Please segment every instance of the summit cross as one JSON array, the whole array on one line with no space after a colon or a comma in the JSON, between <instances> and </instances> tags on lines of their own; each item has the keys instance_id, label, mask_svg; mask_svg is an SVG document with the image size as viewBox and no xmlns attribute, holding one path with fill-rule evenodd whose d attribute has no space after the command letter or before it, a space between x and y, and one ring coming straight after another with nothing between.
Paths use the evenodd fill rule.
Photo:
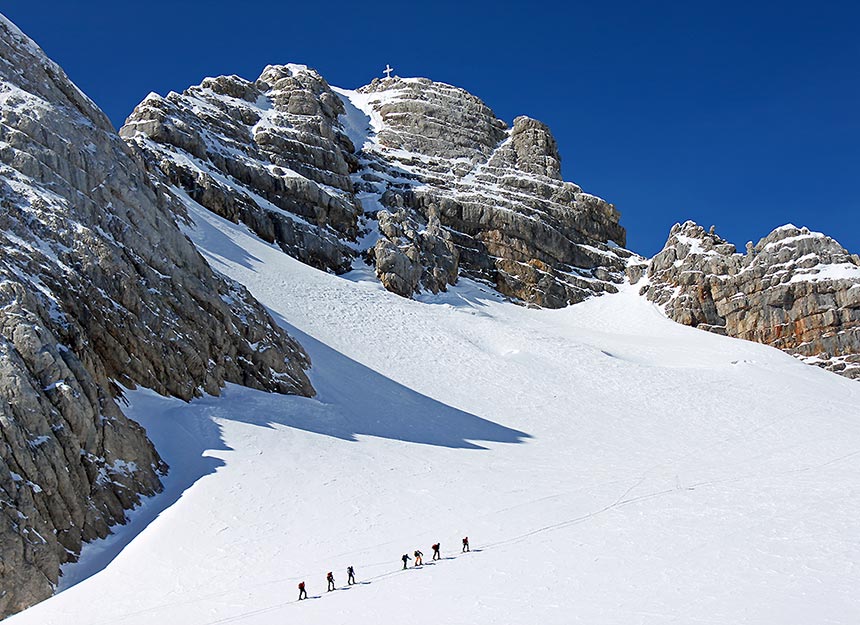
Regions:
<instances>
[{"instance_id":1,"label":"summit cross","mask_svg":"<svg viewBox=\"0 0 860 625\"><path fill-rule=\"evenodd\" d=\"M388 65L390 64L386 64L386 68L382 71L386 74L386 78L391 78L390 74L395 70Z\"/></svg>"}]
</instances>

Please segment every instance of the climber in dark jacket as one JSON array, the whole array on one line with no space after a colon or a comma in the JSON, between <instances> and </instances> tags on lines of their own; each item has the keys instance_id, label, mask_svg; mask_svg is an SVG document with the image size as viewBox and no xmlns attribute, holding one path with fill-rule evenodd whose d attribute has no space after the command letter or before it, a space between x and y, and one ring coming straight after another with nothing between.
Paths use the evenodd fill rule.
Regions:
<instances>
[{"instance_id":1,"label":"climber in dark jacket","mask_svg":"<svg viewBox=\"0 0 860 625\"><path fill-rule=\"evenodd\" d=\"M299 594L299 600L306 599L307 597L307 593L305 587L305 582L303 581L298 584Z\"/></svg>"},{"instance_id":2,"label":"climber in dark jacket","mask_svg":"<svg viewBox=\"0 0 860 625\"><path fill-rule=\"evenodd\" d=\"M409 554L403 554L402 559L401 557L403 564L404 571L407 567L407 563L411 558L407 555Z\"/></svg>"},{"instance_id":3,"label":"climber in dark jacket","mask_svg":"<svg viewBox=\"0 0 860 625\"><path fill-rule=\"evenodd\" d=\"M462 541L463 546L462 551L462 552L466 552L470 551L469 542L469 541L468 537L464 537Z\"/></svg>"},{"instance_id":4,"label":"climber in dark jacket","mask_svg":"<svg viewBox=\"0 0 860 625\"><path fill-rule=\"evenodd\" d=\"M335 590L335 584L333 574L332 572L328 572L327 576L328 588L328 592Z\"/></svg>"},{"instance_id":5,"label":"climber in dark jacket","mask_svg":"<svg viewBox=\"0 0 860 625\"><path fill-rule=\"evenodd\" d=\"M436 543L432 545L433 554L432 558L434 561L440 559L441 559L440 550L440 543Z\"/></svg>"},{"instance_id":6,"label":"climber in dark jacket","mask_svg":"<svg viewBox=\"0 0 860 625\"><path fill-rule=\"evenodd\" d=\"M347 569L348 581L348 585L351 585L356 583L355 581L354 570L353 566L349 565Z\"/></svg>"}]
</instances>

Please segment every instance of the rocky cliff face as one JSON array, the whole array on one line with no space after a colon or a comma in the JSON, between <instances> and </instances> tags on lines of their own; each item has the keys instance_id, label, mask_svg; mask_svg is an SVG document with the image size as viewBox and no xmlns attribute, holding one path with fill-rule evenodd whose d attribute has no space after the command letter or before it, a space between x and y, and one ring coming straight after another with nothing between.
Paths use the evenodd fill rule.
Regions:
<instances>
[{"instance_id":1,"label":"rocky cliff face","mask_svg":"<svg viewBox=\"0 0 860 625\"><path fill-rule=\"evenodd\" d=\"M119 133L144 154L151 167L206 208L234 222L245 224L264 240L277 243L287 254L315 267L340 273L351 267L361 210L352 192L350 173L357 167L352 144L340 128L338 116L343 113L343 104L319 75L303 66L269 66L254 83L232 75L206 80L181 94L171 93L164 98L152 93L131 114Z\"/></svg>"},{"instance_id":2,"label":"rocky cliff face","mask_svg":"<svg viewBox=\"0 0 860 625\"><path fill-rule=\"evenodd\" d=\"M545 124L520 116L509 129L482 101L462 90L425 79L380 79L354 92L342 92L371 124L359 155L361 170L353 177L367 209L377 211L382 237L371 250L382 282L398 292L424 288L436 291L455 281L460 274L492 283L501 293L539 306L558 307L583 300L590 295L615 291L631 253L622 250L626 236L615 207L561 179L557 145ZM401 274L384 270L393 263L412 268L411 281L397 281ZM422 260L422 254L429 246L437 249L433 265ZM388 220L408 225L394 232L385 227Z\"/></svg>"},{"instance_id":3,"label":"rocky cliff face","mask_svg":"<svg viewBox=\"0 0 860 625\"><path fill-rule=\"evenodd\" d=\"M737 253L734 246L691 221L673 227L665 247L644 268L630 270L632 279L637 280L639 271L647 271L648 284L642 288L648 299L661 305L669 317L684 324L774 346L810 362L851 378L860 379L860 257L851 254L835 241L825 235L789 225L776 229L754 246L749 244L745 254Z\"/></svg>"},{"instance_id":4,"label":"rocky cliff face","mask_svg":"<svg viewBox=\"0 0 860 625\"><path fill-rule=\"evenodd\" d=\"M125 521L125 511L161 489L159 475L167 470L140 427L125 417L115 401L123 386L141 385L186 399L205 392L216 393L226 380L281 393L312 393L303 369L309 364L300 346L278 328L263 308L242 287L215 274L175 225L183 204L152 182L144 167L114 131L106 118L27 37L0 15L0 353L0 618L51 595L62 563L76 558L82 542L109 534L110 526Z\"/></svg>"},{"instance_id":5,"label":"rocky cliff face","mask_svg":"<svg viewBox=\"0 0 860 625\"><path fill-rule=\"evenodd\" d=\"M559 307L597 293L615 290L630 254L622 249L626 236L614 207L561 179L557 145L544 124L521 116L510 130L482 101L460 89L423 79L380 79L357 91L333 90L316 72L300 65L269 66L254 83L234 76L209 79L183 93L149 97L138 106L120 132L133 146L141 150L150 166L205 207L233 221L243 223L299 260L334 272L346 272L359 254L375 266L377 275L388 289L407 297L420 290L442 291L462 274L493 283L503 294L544 306Z\"/></svg>"}]
</instances>

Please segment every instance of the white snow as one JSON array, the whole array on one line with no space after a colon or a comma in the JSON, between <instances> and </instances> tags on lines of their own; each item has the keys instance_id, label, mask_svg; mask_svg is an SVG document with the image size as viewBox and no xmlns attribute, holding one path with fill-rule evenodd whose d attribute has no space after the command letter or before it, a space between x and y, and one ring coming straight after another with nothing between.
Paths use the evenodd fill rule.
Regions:
<instances>
[{"instance_id":1,"label":"white snow","mask_svg":"<svg viewBox=\"0 0 860 625\"><path fill-rule=\"evenodd\" d=\"M339 119L344 131L352 142L356 150L359 151L365 148L369 149L376 144L375 136L382 124L381 116L374 110L370 104L371 99L374 94L363 94L356 91L332 87L333 91L339 95L344 106L345 112Z\"/></svg>"},{"instance_id":2,"label":"white snow","mask_svg":"<svg viewBox=\"0 0 860 625\"><path fill-rule=\"evenodd\" d=\"M689 249L688 254L703 254L707 253L702 246L702 242L701 239L696 238L685 235L679 234L675 236L679 243L686 245ZM709 250L709 254L716 254L715 250Z\"/></svg>"},{"instance_id":3,"label":"white snow","mask_svg":"<svg viewBox=\"0 0 860 625\"><path fill-rule=\"evenodd\" d=\"M826 238L825 234L818 232L813 232L807 231L795 236L787 237L773 241L764 246L763 250L767 250L784 246L790 246L804 239L817 238ZM794 226L788 225L776 229L775 231L779 231L794 228Z\"/></svg>"},{"instance_id":4,"label":"white snow","mask_svg":"<svg viewBox=\"0 0 860 625\"><path fill-rule=\"evenodd\" d=\"M636 286L559 311L519 308L469 280L445 294L410 301L386 292L365 268L338 278L302 265L245 231L191 204L192 237L214 268L244 283L309 350L317 398L282 397L229 385L221 398L207 397L187 404L142 390L129 393L129 415L144 425L171 468L164 494L148 500L112 538L86 547L81 563L67 567L62 593L8 620L11 625L285 623L452 624L781 624L856 623L860 617L860 540L860 386L769 348L676 325L636 294ZM446 560L402 572L399 556L420 547L426 555L438 540ZM345 567L354 564L360 585L345 590ZM325 572L332 570L341 591L325 593ZM300 580L306 580L312 600L295 602ZM469 535L473 552L459 555L459 539Z\"/></svg>"},{"instance_id":5,"label":"white snow","mask_svg":"<svg viewBox=\"0 0 860 625\"><path fill-rule=\"evenodd\" d=\"M42 390L47 391L57 390L63 392L69 392L73 389L63 380L59 380L50 384Z\"/></svg>"},{"instance_id":6,"label":"white snow","mask_svg":"<svg viewBox=\"0 0 860 625\"><path fill-rule=\"evenodd\" d=\"M857 281L860 285L860 266L850 263L821 263L808 269L796 269L788 283L793 283L807 281L838 280L852 280Z\"/></svg>"}]
</instances>

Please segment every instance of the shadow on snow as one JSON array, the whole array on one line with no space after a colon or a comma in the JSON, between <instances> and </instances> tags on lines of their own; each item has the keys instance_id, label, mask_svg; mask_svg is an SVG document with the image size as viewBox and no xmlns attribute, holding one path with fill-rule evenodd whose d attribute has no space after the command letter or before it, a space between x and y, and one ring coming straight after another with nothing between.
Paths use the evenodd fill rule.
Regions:
<instances>
[{"instance_id":1,"label":"shadow on snow","mask_svg":"<svg viewBox=\"0 0 860 625\"><path fill-rule=\"evenodd\" d=\"M64 590L94 575L107 566L139 534L181 498L182 494L200 479L214 472L226 462L209 454L214 451L230 451L223 438L219 421L233 421L265 427L288 427L348 441L358 441L357 436L369 436L427 445L474 450L487 449L471 441L502 443L521 443L531 435L452 407L414 391L357 362L293 327L273 311L274 318L302 344L311 356L313 366L309 373L318 395L313 398L277 395L230 384L224 389L222 397L202 397L187 403L142 389L129 394L131 405L124 408L127 416L143 425L159 453L170 465L170 473L163 479L164 489L161 494L145 499L141 505L130 513L126 526L113 527L114 534L86 546L78 562L64 566L59 590Z\"/></svg>"},{"instance_id":2,"label":"shadow on snow","mask_svg":"<svg viewBox=\"0 0 860 625\"><path fill-rule=\"evenodd\" d=\"M212 451L231 451L223 440L220 426L211 419L199 417L193 406L178 399L161 397L152 391L141 389L133 393L133 405L122 407L127 416L144 426L150 439L159 453L171 465L168 475L162 479L164 489L160 494L144 499L141 504L127 515L127 524L110 528L113 533L104 539L85 545L79 561L63 566L58 590L62 591L96 574L104 568L141 532L180 499L183 493L202 477L213 473L226 463L221 459L207 454Z\"/></svg>"},{"instance_id":3,"label":"shadow on snow","mask_svg":"<svg viewBox=\"0 0 860 625\"><path fill-rule=\"evenodd\" d=\"M458 409L421 394L355 361L290 325L275 312L270 311L278 323L300 342L309 353L313 364L309 374L318 394L314 399L286 397L262 393L250 393L243 389L242 414L217 414L222 418L263 426L285 426L351 441L357 440L356 436L361 435L450 448L486 449L472 441L503 443L522 443L530 435ZM231 387L225 393L229 395L237 387ZM213 407L218 407L218 400L213 400Z\"/></svg>"}]
</instances>

